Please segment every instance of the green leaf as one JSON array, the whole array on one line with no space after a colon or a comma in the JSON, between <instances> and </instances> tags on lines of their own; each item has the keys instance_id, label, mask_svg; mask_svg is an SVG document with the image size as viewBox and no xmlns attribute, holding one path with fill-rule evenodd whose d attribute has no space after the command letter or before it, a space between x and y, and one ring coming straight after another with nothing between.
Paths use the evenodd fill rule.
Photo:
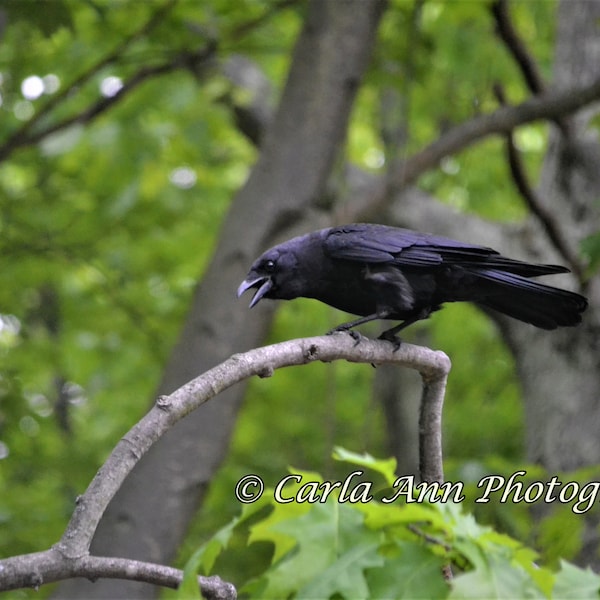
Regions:
<instances>
[{"instance_id":1,"label":"green leaf","mask_svg":"<svg viewBox=\"0 0 600 600\"><path fill-rule=\"evenodd\" d=\"M336 592L348 598L367 596L368 588L364 575L365 568L383 564L383 558L377 554L378 545L384 540L382 534L365 530L363 515L353 507L331 501L310 505L310 511L303 515L277 523L271 529L297 540L294 549L273 565L263 576L261 597L284 598L295 592L302 597L328 597Z\"/></svg>"},{"instance_id":2,"label":"green leaf","mask_svg":"<svg viewBox=\"0 0 600 600\"><path fill-rule=\"evenodd\" d=\"M455 577L451 582L452 590L449 599L476 599L537 598L543 598L547 597L524 570L511 564L510 558L496 554L484 553L480 548L480 553L473 570Z\"/></svg>"},{"instance_id":3,"label":"green leaf","mask_svg":"<svg viewBox=\"0 0 600 600\"><path fill-rule=\"evenodd\" d=\"M378 568L370 569L367 574L367 579L371 598L389 598L406 599L427 598L431 600L438 598L446 598L449 592L449 587L443 578L442 569L445 561L442 557L435 555L425 544L409 541L397 542L396 551L393 557L386 559L384 566Z\"/></svg>"},{"instance_id":4,"label":"green leaf","mask_svg":"<svg viewBox=\"0 0 600 600\"><path fill-rule=\"evenodd\" d=\"M384 560L378 553L379 539L368 541L368 536L362 535L363 540L339 555L336 561L323 571L310 583L298 592L298 596L302 598L328 598L337 593L346 598L365 598L373 595L369 593L369 587L365 578L365 569L382 565Z\"/></svg>"},{"instance_id":5,"label":"green leaf","mask_svg":"<svg viewBox=\"0 0 600 600\"><path fill-rule=\"evenodd\" d=\"M204 544L193 553L185 564L183 581L177 591L177 596L183 599L200 597L197 582L197 576L200 572L206 575L210 574L218 557L228 546L235 528L255 514L266 505L265 495L255 503L243 505L242 512L240 516L234 518L219 530Z\"/></svg>"},{"instance_id":6,"label":"green leaf","mask_svg":"<svg viewBox=\"0 0 600 600\"><path fill-rule=\"evenodd\" d=\"M580 244L582 253L589 259L588 273L591 275L595 273L600 265L600 232L597 232L583 239Z\"/></svg>"},{"instance_id":7,"label":"green leaf","mask_svg":"<svg viewBox=\"0 0 600 600\"><path fill-rule=\"evenodd\" d=\"M182 583L177 591L177 596L182 599L193 598L201 598L200 593L197 583L197 575L200 569L207 574L209 574L216 560L222 551L228 545L234 529L238 524L240 520L237 516L221 529L208 541L197 550L192 555L184 567L184 575Z\"/></svg>"},{"instance_id":8,"label":"green leaf","mask_svg":"<svg viewBox=\"0 0 600 600\"><path fill-rule=\"evenodd\" d=\"M25 1L19 2L3 2L1 7L9 13L9 24L13 20L21 20L27 23L27 25L37 27L45 36L49 37L62 27L66 27L72 30L74 29L72 17L67 3L62 0L45 1L39 0L36 2Z\"/></svg>"},{"instance_id":9,"label":"green leaf","mask_svg":"<svg viewBox=\"0 0 600 600\"><path fill-rule=\"evenodd\" d=\"M276 562L296 545L295 536L282 532L278 525L283 522L305 514L310 510L311 504L295 502L283 503L272 500L273 510L269 515L251 528L248 543L264 541L273 543L274 547L273 562ZM291 478L285 486L285 498L294 497L305 482L322 482L322 478L319 474L290 469L290 473L300 476L300 481ZM275 498L273 490L267 490L262 498Z\"/></svg>"},{"instance_id":10,"label":"green leaf","mask_svg":"<svg viewBox=\"0 0 600 600\"><path fill-rule=\"evenodd\" d=\"M600 591L600 575L593 572L590 568L582 569L565 561L561 561L561 569L556 575L552 596L554 598L580 600L593 599L597 599Z\"/></svg>"},{"instance_id":11,"label":"green leaf","mask_svg":"<svg viewBox=\"0 0 600 600\"><path fill-rule=\"evenodd\" d=\"M446 525L437 507L428 503L401 504L397 505L393 504L385 505L378 502L371 502L366 504L355 505L359 510L365 514L365 521L368 527L375 529L385 529L395 525L403 525L409 523L422 522L426 522L435 527L443 529Z\"/></svg>"},{"instance_id":12,"label":"green leaf","mask_svg":"<svg viewBox=\"0 0 600 600\"><path fill-rule=\"evenodd\" d=\"M334 448L333 459L364 467L373 471L380 473L385 479L387 484L391 487L397 478L396 472L397 462L395 458L383 459L377 459L367 453L359 454L345 449L339 446Z\"/></svg>"}]
</instances>

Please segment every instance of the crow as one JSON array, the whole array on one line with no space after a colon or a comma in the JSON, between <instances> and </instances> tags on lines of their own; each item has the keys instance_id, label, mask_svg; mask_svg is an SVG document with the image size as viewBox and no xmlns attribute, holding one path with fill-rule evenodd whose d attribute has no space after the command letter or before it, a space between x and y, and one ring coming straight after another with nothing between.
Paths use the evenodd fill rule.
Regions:
<instances>
[{"instance_id":1,"label":"crow","mask_svg":"<svg viewBox=\"0 0 600 600\"><path fill-rule=\"evenodd\" d=\"M446 302L469 301L546 330L579 324L587 305L587 299L578 294L543 284L530 279L537 276L569 272L562 266L529 263L507 258L490 248L469 244L438 236L384 225L358 223L323 229L294 238L268 250L254 262L246 278L237 289L238 298L251 287L257 289L250 303L250 309L263 298L289 300L300 297L313 298L360 318L341 324L328 332L347 331L358 341L360 336L351 330L357 326L377 319L403 321L378 336L399 346L398 332L412 323L426 318Z\"/></svg>"}]
</instances>

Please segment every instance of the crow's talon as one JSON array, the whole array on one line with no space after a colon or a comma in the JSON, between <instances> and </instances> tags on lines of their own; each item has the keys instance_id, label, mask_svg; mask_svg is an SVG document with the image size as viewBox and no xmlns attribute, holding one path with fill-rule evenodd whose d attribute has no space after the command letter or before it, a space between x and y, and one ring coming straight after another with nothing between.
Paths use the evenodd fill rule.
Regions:
<instances>
[{"instance_id":1,"label":"crow's talon","mask_svg":"<svg viewBox=\"0 0 600 600\"><path fill-rule=\"evenodd\" d=\"M359 344L361 340L361 334L352 329L348 326L344 325L339 326L334 328L328 331L325 335L331 335L337 333L346 333L352 337L355 341L354 347Z\"/></svg>"},{"instance_id":2,"label":"crow's talon","mask_svg":"<svg viewBox=\"0 0 600 600\"><path fill-rule=\"evenodd\" d=\"M402 344L402 339L395 335L393 331L387 330L382 333L377 339L388 341L393 344L394 348L393 347L393 352L398 351Z\"/></svg>"},{"instance_id":3,"label":"crow's talon","mask_svg":"<svg viewBox=\"0 0 600 600\"><path fill-rule=\"evenodd\" d=\"M340 333L348 331L348 328L346 328L343 326L338 326L326 332L326 335L331 335L336 333Z\"/></svg>"},{"instance_id":4,"label":"crow's talon","mask_svg":"<svg viewBox=\"0 0 600 600\"><path fill-rule=\"evenodd\" d=\"M356 347L360 342L362 337L361 334L353 330L347 330L347 333L355 340L354 347Z\"/></svg>"}]
</instances>

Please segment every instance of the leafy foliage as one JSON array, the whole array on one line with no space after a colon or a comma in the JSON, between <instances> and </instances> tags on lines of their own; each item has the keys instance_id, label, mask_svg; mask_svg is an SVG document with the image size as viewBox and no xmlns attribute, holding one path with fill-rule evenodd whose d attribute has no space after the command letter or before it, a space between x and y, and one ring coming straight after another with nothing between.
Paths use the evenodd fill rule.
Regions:
<instances>
[{"instance_id":1,"label":"leafy foliage","mask_svg":"<svg viewBox=\"0 0 600 600\"><path fill-rule=\"evenodd\" d=\"M214 568L216 555L226 553L234 536L242 536L247 544L247 553L251 555L255 542L268 542L272 547L272 559L263 572L245 582L241 588L241 596L252 598L514 598L546 598L561 597L596 598L600 589L600 576L562 561L557 571L537 563L537 553L511 538L480 524L458 504L450 502L413 502L409 494L404 501L384 502L396 480L394 460L380 460L338 449L335 454L336 459L365 470L366 474L360 485L375 485L374 481L383 480L379 499L351 503L340 487L328 494L322 478L316 474L290 470L300 478L287 485L285 499L296 498L296 503L282 503L278 488L265 490L256 508L245 506L241 516L233 519L195 553L186 567L189 585L200 566L206 575ZM302 491L307 485L318 486L321 492L312 503L302 502ZM455 576L447 582L443 574L444 565L451 565ZM239 526L251 516L259 517L243 532ZM186 597L189 587L179 597Z\"/></svg>"}]
</instances>

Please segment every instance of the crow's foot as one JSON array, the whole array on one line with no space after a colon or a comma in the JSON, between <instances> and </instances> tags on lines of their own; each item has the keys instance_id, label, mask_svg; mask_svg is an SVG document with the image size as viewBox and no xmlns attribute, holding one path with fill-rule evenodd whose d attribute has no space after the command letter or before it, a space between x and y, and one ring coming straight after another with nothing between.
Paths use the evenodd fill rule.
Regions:
<instances>
[{"instance_id":1,"label":"crow's foot","mask_svg":"<svg viewBox=\"0 0 600 600\"><path fill-rule=\"evenodd\" d=\"M402 339L395 335L394 329L383 331L378 338L379 339L388 341L393 344L393 352L395 352L401 347L402 343Z\"/></svg>"},{"instance_id":2,"label":"crow's foot","mask_svg":"<svg viewBox=\"0 0 600 600\"><path fill-rule=\"evenodd\" d=\"M354 330L345 324L343 324L328 331L325 335L331 335L335 333L341 332L345 332L352 337L355 341L354 347L360 343L362 337L361 334Z\"/></svg>"}]
</instances>

